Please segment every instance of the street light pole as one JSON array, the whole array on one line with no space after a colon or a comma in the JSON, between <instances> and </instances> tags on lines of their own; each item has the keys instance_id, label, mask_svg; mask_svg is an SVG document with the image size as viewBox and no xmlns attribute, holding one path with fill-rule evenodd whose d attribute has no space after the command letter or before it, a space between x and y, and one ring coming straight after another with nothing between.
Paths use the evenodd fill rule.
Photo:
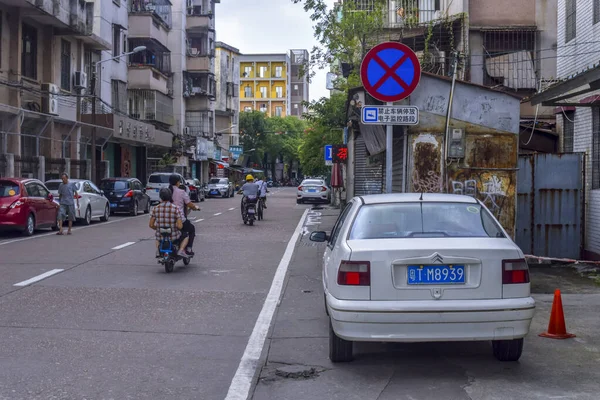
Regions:
<instances>
[{"instance_id":1,"label":"street light pole","mask_svg":"<svg viewBox=\"0 0 600 400\"><path fill-rule=\"evenodd\" d=\"M96 123L96 106L97 98L96 91L97 69L99 64L127 56L146 50L146 46L138 46L131 51L109 59L98 61L92 65L91 87L92 103L92 128L91 141L92 145L91 176L92 181L96 183L98 181L97 172L97 166L96 143L97 138Z\"/></svg>"}]
</instances>

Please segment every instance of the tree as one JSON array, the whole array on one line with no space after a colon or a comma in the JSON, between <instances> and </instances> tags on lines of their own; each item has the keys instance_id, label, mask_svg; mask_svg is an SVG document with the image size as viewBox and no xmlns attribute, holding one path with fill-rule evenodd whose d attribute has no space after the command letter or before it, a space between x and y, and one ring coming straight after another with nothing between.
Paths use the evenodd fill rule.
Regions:
<instances>
[{"instance_id":1,"label":"tree","mask_svg":"<svg viewBox=\"0 0 600 400\"><path fill-rule=\"evenodd\" d=\"M265 113L258 111L240 113L239 122L240 135L245 153L250 155L250 160L255 163L262 163L266 142L266 138L265 134L267 126Z\"/></svg>"},{"instance_id":2,"label":"tree","mask_svg":"<svg viewBox=\"0 0 600 400\"><path fill-rule=\"evenodd\" d=\"M310 60L306 66L304 72L310 79L314 76L316 68L321 69L327 68L336 62L350 64L351 70L347 82L335 82L343 88L360 86L359 68L361 60L368 51L378 42L383 31L385 11L387 7L387 2L383 0L374 0L372 9L364 9L358 6L355 1L347 0L332 9L328 9L325 0L292 0L293 3L303 3L303 7L306 12L311 12L310 18L314 23L314 34L319 44L312 49Z\"/></svg>"},{"instance_id":3,"label":"tree","mask_svg":"<svg viewBox=\"0 0 600 400\"><path fill-rule=\"evenodd\" d=\"M324 161L324 146L330 144L343 144L343 129L345 125L346 117L346 94L342 93L337 93L328 98L322 98L321 100L312 102L308 107L311 113L307 117L309 127L303 136L299 156L303 171L306 175L315 175L326 174L329 170Z\"/></svg>"}]
</instances>

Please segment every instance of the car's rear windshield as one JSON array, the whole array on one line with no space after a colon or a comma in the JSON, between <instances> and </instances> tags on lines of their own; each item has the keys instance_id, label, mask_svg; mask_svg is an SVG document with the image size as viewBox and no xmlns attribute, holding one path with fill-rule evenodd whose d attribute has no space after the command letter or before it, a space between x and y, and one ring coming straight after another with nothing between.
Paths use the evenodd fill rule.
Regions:
<instances>
[{"instance_id":1,"label":"car's rear windshield","mask_svg":"<svg viewBox=\"0 0 600 400\"><path fill-rule=\"evenodd\" d=\"M20 192L19 185L9 181L0 181L0 198L5 197L10 197L18 195Z\"/></svg>"},{"instance_id":2,"label":"car's rear windshield","mask_svg":"<svg viewBox=\"0 0 600 400\"><path fill-rule=\"evenodd\" d=\"M104 190L124 190L129 189L129 182L127 181L102 181L100 185L101 189Z\"/></svg>"},{"instance_id":3,"label":"car's rear windshield","mask_svg":"<svg viewBox=\"0 0 600 400\"><path fill-rule=\"evenodd\" d=\"M366 205L361 207L351 229L350 240L396 238L432 238L455 237L489 237L500 238L505 237L501 229L487 210L478 204L468 203L436 202L419 202L417 203L393 203Z\"/></svg>"},{"instance_id":4,"label":"car's rear windshield","mask_svg":"<svg viewBox=\"0 0 600 400\"><path fill-rule=\"evenodd\" d=\"M226 179L222 179L215 178L211 179L209 183L212 184L228 184L228 180Z\"/></svg>"},{"instance_id":5,"label":"car's rear windshield","mask_svg":"<svg viewBox=\"0 0 600 400\"><path fill-rule=\"evenodd\" d=\"M324 185L324 181L320 180L307 180L301 183L303 184L300 185L309 186L320 186Z\"/></svg>"},{"instance_id":6,"label":"car's rear windshield","mask_svg":"<svg viewBox=\"0 0 600 400\"><path fill-rule=\"evenodd\" d=\"M54 181L52 182L46 182L45 185L50 191L57 191L59 187L59 185L63 182L58 181ZM81 183L77 182L75 184L77 190L80 190L80 184Z\"/></svg>"},{"instance_id":7,"label":"car's rear windshield","mask_svg":"<svg viewBox=\"0 0 600 400\"><path fill-rule=\"evenodd\" d=\"M157 183L168 184L170 175L160 174L161 175L157 174L155 175L151 175L149 178L149 183Z\"/></svg>"}]
</instances>

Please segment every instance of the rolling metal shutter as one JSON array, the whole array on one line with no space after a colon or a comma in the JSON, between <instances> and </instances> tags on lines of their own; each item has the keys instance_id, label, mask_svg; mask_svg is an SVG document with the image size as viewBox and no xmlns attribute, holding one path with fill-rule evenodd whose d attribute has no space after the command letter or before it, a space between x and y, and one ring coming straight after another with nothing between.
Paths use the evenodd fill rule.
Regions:
<instances>
[{"instance_id":1,"label":"rolling metal shutter","mask_svg":"<svg viewBox=\"0 0 600 400\"><path fill-rule=\"evenodd\" d=\"M368 165L367 160L369 155L367 151L364 139L362 135L358 134L355 139L354 152L355 159L354 168L354 185L355 183L354 195L357 196L372 194L378 194L382 193L383 185L383 169L381 165Z\"/></svg>"}]
</instances>

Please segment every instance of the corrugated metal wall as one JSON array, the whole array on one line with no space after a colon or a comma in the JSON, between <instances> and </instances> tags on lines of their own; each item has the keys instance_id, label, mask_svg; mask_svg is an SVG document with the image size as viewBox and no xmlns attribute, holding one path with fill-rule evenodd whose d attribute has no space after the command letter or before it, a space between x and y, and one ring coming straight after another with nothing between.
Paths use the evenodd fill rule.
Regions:
<instances>
[{"instance_id":1,"label":"corrugated metal wall","mask_svg":"<svg viewBox=\"0 0 600 400\"><path fill-rule=\"evenodd\" d=\"M538 256L577 259L581 257L582 247L584 204L583 175L584 153L567 153L563 154L536 154L519 156L519 167L517 181L517 190L518 200L517 209L516 242L525 254L532 254Z\"/></svg>"},{"instance_id":2,"label":"corrugated metal wall","mask_svg":"<svg viewBox=\"0 0 600 400\"><path fill-rule=\"evenodd\" d=\"M381 165L368 165L367 161L368 155L364 139L360 133L355 136L354 153L355 157L354 170L354 195L357 196L372 194L378 194L382 193L383 187L383 169Z\"/></svg>"}]
</instances>

